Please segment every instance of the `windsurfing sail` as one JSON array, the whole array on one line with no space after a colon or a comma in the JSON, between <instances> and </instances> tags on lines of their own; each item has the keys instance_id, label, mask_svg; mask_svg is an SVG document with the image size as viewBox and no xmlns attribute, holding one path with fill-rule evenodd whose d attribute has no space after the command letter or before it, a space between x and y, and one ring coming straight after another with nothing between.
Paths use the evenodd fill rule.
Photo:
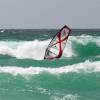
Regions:
<instances>
[{"instance_id":1,"label":"windsurfing sail","mask_svg":"<svg viewBox=\"0 0 100 100\"><path fill-rule=\"evenodd\" d=\"M61 57L66 44L68 38L71 31L71 29L65 25L61 30L60 28L60 30L53 38L47 48L45 52L44 60L45 59L49 59L60 58Z\"/></svg>"}]
</instances>

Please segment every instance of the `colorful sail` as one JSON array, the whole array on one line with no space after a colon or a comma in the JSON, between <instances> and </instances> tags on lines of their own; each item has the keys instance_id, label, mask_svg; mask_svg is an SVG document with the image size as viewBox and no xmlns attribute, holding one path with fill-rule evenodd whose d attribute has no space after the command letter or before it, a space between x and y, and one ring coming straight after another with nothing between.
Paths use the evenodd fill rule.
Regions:
<instances>
[{"instance_id":1,"label":"colorful sail","mask_svg":"<svg viewBox=\"0 0 100 100\"><path fill-rule=\"evenodd\" d=\"M47 48L45 52L45 53L44 59L49 59L60 58L61 57L66 44L68 38L71 30L69 29L71 28L69 28L65 25L53 38Z\"/></svg>"}]
</instances>

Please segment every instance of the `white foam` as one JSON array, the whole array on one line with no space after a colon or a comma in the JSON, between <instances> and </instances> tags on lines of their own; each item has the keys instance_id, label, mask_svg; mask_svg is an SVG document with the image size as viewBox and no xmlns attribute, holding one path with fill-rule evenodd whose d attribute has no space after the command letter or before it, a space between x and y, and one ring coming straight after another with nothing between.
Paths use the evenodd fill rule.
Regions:
<instances>
[{"instance_id":1,"label":"white foam","mask_svg":"<svg viewBox=\"0 0 100 100\"><path fill-rule=\"evenodd\" d=\"M50 41L51 40L41 41L36 40L32 41L18 41L20 42L12 41L0 41L0 54L13 56L14 57L22 59L25 58L29 58L39 60L43 59L44 57L45 52L46 48L48 45ZM71 42L69 41L66 46L66 47L64 51L64 56L69 57L73 55L71 48Z\"/></svg>"},{"instance_id":2,"label":"white foam","mask_svg":"<svg viewBox=\"0 0 100 100\"><path fill-rule=\"evenodd\" d=\"M61 96L57 95L56 97L56 95L52 96L52 99L55 100L78 100L80 96L79 96L76 94L66 94L68 95ZM60 95L61 95L61 94L60 93Z\"/></svg>"},{"instance_id":3,"label":"white foam","mask_svg":"<svg viewBox=\"0 0 100 100\"><path fill-rule=\"evenodd\" d=\"M0 69L0 73L8 73L14 75L19 75L17 74L24 75L34 75L42 73L47 72L51 74L60 74L73 72L78 73L87 73L96 72L100 72L100 61L91 62L89 61L85 61L85 62L72 65L70 65L58 68L53 68L47 67L49 68L39 67L32 67L32 66L28 68L19 67L15 66L11 67L12 66L6 66L2 67L1 65Z\"/></svg>"},{"instance_id":4,"label":"white foam","mask_svg":"<svg viewBox=\"0 0 100 100\"><path fill-rule=\"evenodd\" d=\"M91 42L93 43L93 42L97 44L99 47L100 45L100 36L96 36L86 35L83 35L79 36L73 36L71 37L71 41L76 41L74 42L79 43L83 45L86 45Z\"/></svg>"},{"instance_id":5,"label":"white foam","mask_svg":"<svg viewBox=\"0 0 100 100\"><path fill-rule=\"evenodd\" d=\"M0 32L3 33L5 30L3 28Z\"/></svg>"},{"instance_id":6,"label":"white foam","mask_svg":"<svg viewBox=\"0 0 100 100\"><path fill-rule=\"evenodd\" d=\"M38 60L43 59L45 51L46 48L50 40L46 41L40 41L36 40L34 41L21 41L17 42L13 41L0 41L0 54L13 56L14 57L22 59L23 58L28 58L37 59Z\"/></svg>"},{"instance_id":7,"label":"white foam","mask_svg":"<svg viewBox=\"0 0 100 100\"><path fill-rule=\"evenodd\" d=\"M46 47L47 47L48 41L44 41L46 42L42 41L34 40L36 41L31 41L26 43L23 45L18 46L16 50L14 52L13 50L13 55L18 58L30 58L38 60L43 59Z\"/></svg>"},{"instance_id":8,"label":"white foam","mask_svg":"<svg viewBox=\"0 0 100 100\"><path fill-rule=\"evenodd\" d=\"M27 58L39 60L42 60L44 57L45 52L46 48L48 45L50 41L50 38L49 40L41 41L37 40L31 41L0 41L0 54L14 56L12 57L21 58L19 59ZM84 35L80 36L70 36L68 40L65 48L63 54L64 57L68 57L77 56L75 53L75 51L73 49L72 45L74 42L82 44L83 46L87 45L89 42L93 42L97 44L96 45L100 47L100 37L87 36L83 36Z\"/></svg>"}]
</instances>

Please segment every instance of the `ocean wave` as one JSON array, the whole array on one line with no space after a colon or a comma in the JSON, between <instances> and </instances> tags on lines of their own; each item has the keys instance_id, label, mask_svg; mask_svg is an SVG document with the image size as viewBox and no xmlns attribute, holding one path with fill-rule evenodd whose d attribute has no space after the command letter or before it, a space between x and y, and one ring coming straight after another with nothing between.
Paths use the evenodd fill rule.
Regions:
<instances>
[{"instance_id":1,"label":"ocean wave","mask_svg":"<svg viewBox=\"0 0 100 100\"><path fill-rule=\"evenodd\" d=\"M38 60L42 60L44 57L45 52L46 48L48 45L51 39L43 41L36 40L32 41L0 41L0 54L4 55L8 55L14 57L22 59L26 58ZM67 57L80 56L96 56L100 55L100 37L89 36L85 36L81 35L83 36L70 36L68 40L65 48L63 53L63 57Z\"/></svg>"},{"instance_id":2,"label":"ocean wave","mask_svg":"<svg viewBox=\"0 0 100 100\"><path fill-rule=\"evenodd\" d=\"M35 40L33 41L18 41L20 42L14 41L0 41L0 54L5 55L9 55L13 57L20 58L20 59L29 58L38 60L42 60L44 57L45 52L46 48L48 45L50 41L50 40L43 41ZM67 44L67 49L68 53L65 52L64 54L68 57L70 57L72 55L70 43Z\"/></svg>"},{"instance_id":3,"label":"ocean wave","mask_svg":"<svg viewBox=\"0 0 100 100\"><path fill-rule=\"evenodd\" d=\"M72 36L71 40L75 42L79 43L83 45L86 45L91 42L94 43L92 42L96 43L96 45L100 47L100 36L97 36L85 35L84 34L80 36Z\"/></svg>"},{"instance_id":4,"label":"ocean wave","mask_svg":"<svg viewBox=\"0 0 100 100\"><path fill-rule=\"evenodd\" d=\"M91 62L89 61L84 61L86 62L70 65L57 68L53 68L49 67L48 68L42 67L35 67L31 66L27 68L20 67L16 66L6 66L2 67L1 65L0 69L0 73L8 73L16 76L17 75L23 75L21 76L27 75L25 76L30 75L34 75L44 73L46 72L47 73L56 75L59 74L75 73L89 73L96 72L100 72L100 66L99 68L100 64L100 61Z\"/></svg>"},{"instance_id":5,"label":"ocean wave","mask_svg":"<svg viewBox=\"0 0 100 100\"><path fill-rule=\"evenodd\" d=\"M38 60L43 59L44 53L46 48L49 41L50 40L46 41L40 41L37 40L33 41L18 41L20 42L14 41L0 41L0 54L13 56L14 57L22 59L24 58L28 58L37 59Z\"/></svg>"}]
</instances>

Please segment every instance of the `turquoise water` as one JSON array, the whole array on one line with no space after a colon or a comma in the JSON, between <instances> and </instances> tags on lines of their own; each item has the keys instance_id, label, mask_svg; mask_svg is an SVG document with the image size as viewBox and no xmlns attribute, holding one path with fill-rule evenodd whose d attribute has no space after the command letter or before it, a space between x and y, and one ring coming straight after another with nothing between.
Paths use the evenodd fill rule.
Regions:
<instances>
[{"instance_id":1,"label":"turquoise water","mask_svg":"<svg viewBox=\"0 0 100 100\"><path fill-rule=\"evenodd\" d=\"M50 61L48 60L43 60L44 56L45 50L54 34L59 30L55 29L33 29L35 30L30 29L18 30L11 29L9 30L0 30L0 84L0 100L99 100L100 98L100 30L98 29L82 29L72 30L71 37L70 35L64 51L63 56L59 59Z\"/></svg>"}]
</instances>

